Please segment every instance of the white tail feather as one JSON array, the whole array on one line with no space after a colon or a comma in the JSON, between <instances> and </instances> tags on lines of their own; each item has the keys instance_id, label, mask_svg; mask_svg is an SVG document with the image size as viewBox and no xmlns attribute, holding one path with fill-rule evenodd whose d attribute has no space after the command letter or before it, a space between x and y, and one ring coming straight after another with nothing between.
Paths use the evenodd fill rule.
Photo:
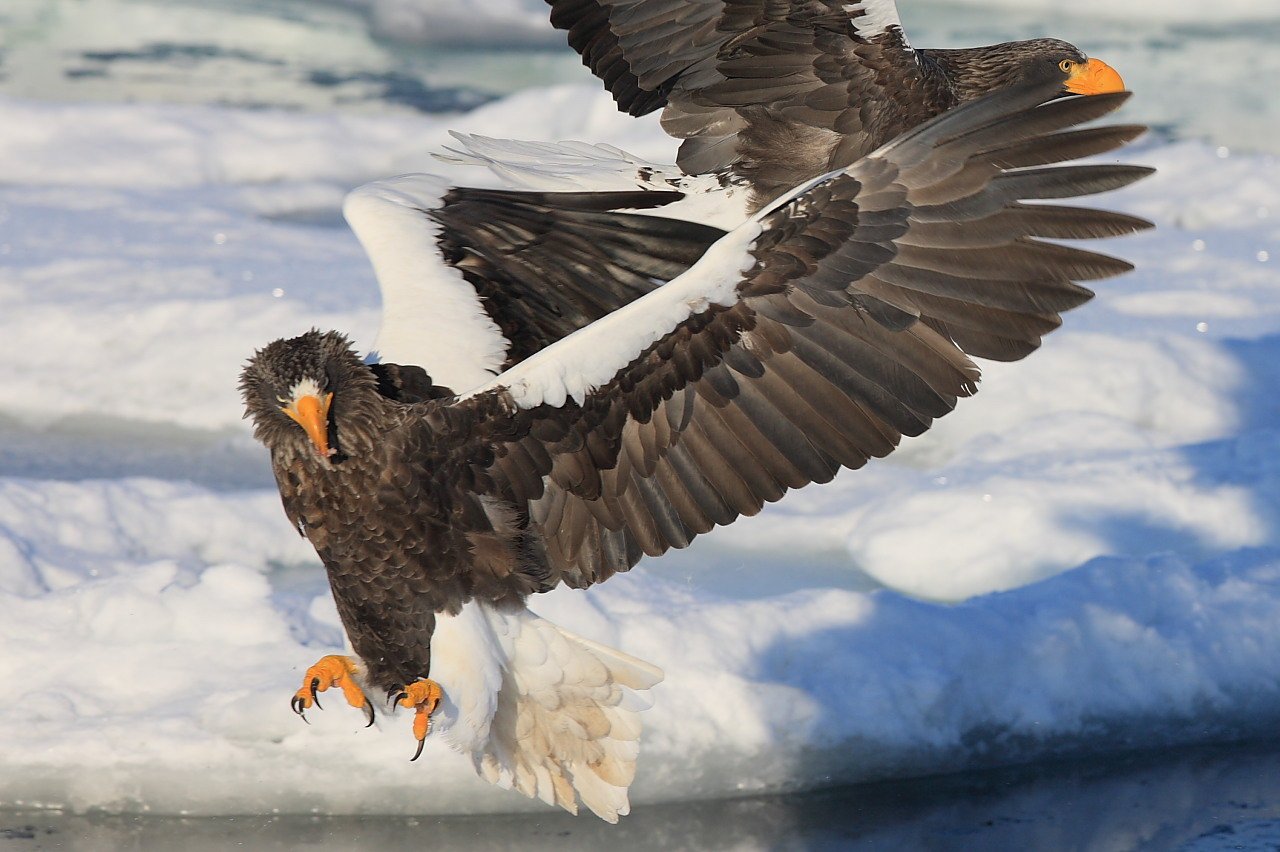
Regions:
<instances>
[{"instance_id":1,"label":"white tail feather","mask_svg":"<svg viewBox=\"0 0 1280 852\"><path fill-rule=\"evenodd\" d=\"M635 694L662 681L662 671L642 660L571 633L525 609L503 612L479 603L468 604L458 616L439 616L433 640L432 676L445 693L435 724L455 747L470 754L481 778L577 814L578 800L599 817L613 823L629 811L628 788L634 778L641 728L638 712L649 705Z\"/></svg>"}]
</instances>

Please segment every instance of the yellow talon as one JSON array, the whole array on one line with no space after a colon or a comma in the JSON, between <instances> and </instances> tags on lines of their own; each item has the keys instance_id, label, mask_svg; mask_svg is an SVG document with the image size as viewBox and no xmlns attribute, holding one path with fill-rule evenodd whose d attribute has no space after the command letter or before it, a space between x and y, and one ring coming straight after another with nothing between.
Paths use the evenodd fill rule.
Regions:
<instances>
[{"instance_id":1,"label":"yellow talon","mask_svg":"<svg viewBox=\"0 0 1280 852\"><path fill-rule=\"evenodd\" d=\"M354 678L357 668L355 662L346 656L326 655L304 673L303 686L296 692L291 702L294 711L305 720L305 711L314 704L318 709L322 709L317 699L317 694L336 686L341 689L348 704L365 711L368 721L366 726L371 725L374 719L373 708Z\"/></svg>"},{"instance_id":2,"label":"yellow talon","mask_svg":"<svg viewBox=\"0 0 1280 852\"><path fill-rule=\"evenodd\" d=\"M425 739L430 730L430 716L435 710L443 694L441 688L436 682L424 679L405 686L397 697L397 704L416 711L413 726L413 731L418 743L417 749L411 761L416 760L422 752Z\"/></svg>"}]
</instances>

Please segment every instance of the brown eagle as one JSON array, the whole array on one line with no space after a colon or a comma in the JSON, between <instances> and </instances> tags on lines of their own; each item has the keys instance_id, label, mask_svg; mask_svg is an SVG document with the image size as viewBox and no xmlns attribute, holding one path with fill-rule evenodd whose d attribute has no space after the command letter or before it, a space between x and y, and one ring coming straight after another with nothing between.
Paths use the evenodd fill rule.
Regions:
<instances>
[{"instance_id":1,"label":"brown eagle","mask_svg":"<svg viewBox=\"0 0 1280 852\"><path fill-rule=\"evenodd\" d=\"M1058 81L1067 94L1101 94L1125 89L1115 70L1063 40L1038 39L956 50L912 49L892 0L548 0L553 26L568 31L568 43L606 87L621 110L637 117L662 108L662 128L682 141L677 162L684 174L723 172L749 185L754 209L807 179L847 165L944 110L1018 83Z\"/></svg>"},{"instance_id":2,"label":"brown eagle","mask_svg":"<svg viewBox=\"0 0 1280 852\"><path fill-rule=\"evenodd\" d=\"M469 386L475 368L498 372L684 272L711 244L774 198L809 180L844 167L946 110L1009 86L1043 83L1064 96L1122 92L1123 80L1110 67L1060 39L1039 39L957 50L911 49L891 0L548 0L552 25L567 30L568 41L626 112L639 116L662 108L662 127L682 141L676 166L648 163L612 147L571 143L547 144L457 136L463 147L448 159L487 167L529 191L479 190L420 179L371 186L368 191L403 207L420 246L420 263L408 269L396 249L384 263L379 250L389 242L382 207L353 199L346 216L372 256L387 305L417 300L424 274L440 278L442 265L480 294L485 313L502 335L502 346L453 360L447 333L427 335L414 311L388 310L375 348L384 359L425 365L437 381L452 387ZM441 374L435 365L457 360L464 375ZM425 216L433 223L429 233L415 223Z\"/></svg>"},{"instance_id":3,"label":"brown eagle","mask_svg":"<svg viewBox=\"0 0 1280 852\"><path fill-rule=\"evenodd\" d=\"M323 559L353 656L328 656L308 671L294 701L299 713L331 686L371 716L375 699L412 709L419 750L432 722L489 780L576 812L577 800L608 821L626 813L640 735L637 694L661 680L658 668L540 620L525 607L530 595L564 584L582 589L783 497L785 492L891 453L903 435L918 435L975 390L980 372L970 356L1020 359L1092 293L1078 284L1130 270L1126 262L1048 240L1100 238L1132 233L1150 224L1125 215L1051 202L1126 186L1150 170L1114 164L1057 165L1115 149L1143 131L1135 126L1078 127L1120 107L1128 94L1062 98L1057 80L1007 88L927 122L855 162L790 190L717 239L686 272L494 375L485 368L505 362L504 338L476 291L455 270L425 278L438 230L427 214L413 215L397 193L431 179L415 175L356 192L350 202L380 277L424 274L416 306L405 292L384 307L433 320L443 381L433 364L367 364L340 332L311 332L267 345L247 362L240 387L257 436L268 448L287 515ZM677 242L705 238L705 226L667 218L662 234Z\"/></svg>"}]
</instances>

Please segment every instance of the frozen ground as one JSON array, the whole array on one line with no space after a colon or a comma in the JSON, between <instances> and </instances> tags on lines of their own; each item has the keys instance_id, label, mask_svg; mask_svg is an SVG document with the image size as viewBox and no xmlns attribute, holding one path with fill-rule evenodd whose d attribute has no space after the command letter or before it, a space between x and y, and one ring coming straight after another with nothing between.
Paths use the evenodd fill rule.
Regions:
<instances>
[{"instance_id":1,"label":"frozen ground","mask_svg":"<svg viewBox=\"0 0 1280 852\"><path fill-rule=\"evenodd\" d=\"M668 674L649 713L635 800L647 803L814 787L1125 749L1273 734L1280 716L1280 169L1273 154L1240 152L1230 134L1251 124L1250 115L1204 142L1182 123L1124 153L1161 174L1104 203L1156 219L1158 231L1109 246L1138 263L1138 273L1110 282L1026 363L988 368L981 394L889 460L816 488L588 594L552 593L535 608L566 626L664 666ZM590 84L526 91L463 115L435 116L404 110L291 109L0 96L0 649L1 806L151 814L473 812L535 807L475 780L467 762L437 743L414 765L404 718L364 731L359 715L334 704L304 727L287 708L303 668L340 645L336 619L316 557L283 519L264 458L241 421L235 383L241 362L256 346L315 325L371 340L378 310L371 271L336 213L343 191L369 178L442 167L427 156L455 128L496 136L607 141L659 161L673 153L654 123L618 117L606 96Z\"/></svg>"},{"instance_id":2,"label":"frozen ground","mask_svg":"<svg viewBox=\"0 0 1280 852\"><path fill-rule=\"evenodd\" d=\"M362 9L376 22L375 29L405 37L441 41L447 36L462 33L484 42L546 39L545 20L547 0L491 0L485 13L464 15L461 10L471 10L465 0L332 0L333 4ZM1220 0L1209 7L1188 3L1170 3L1165 0L1127 0L1123 4L1105 0L1079 0L1070 6L1072 16L1094 18L1110 21L1177 22L1204 26L1224 22L1274 20L1276 11L1263 0ZM914 27L916 21L934 13L945 5L962 8L968 16L1011 10L1041 16L1061 14L1063 5L1053 0L958 0L946 4L930 0L898 0L901 15Z\"/></svg>"}]
</instances>

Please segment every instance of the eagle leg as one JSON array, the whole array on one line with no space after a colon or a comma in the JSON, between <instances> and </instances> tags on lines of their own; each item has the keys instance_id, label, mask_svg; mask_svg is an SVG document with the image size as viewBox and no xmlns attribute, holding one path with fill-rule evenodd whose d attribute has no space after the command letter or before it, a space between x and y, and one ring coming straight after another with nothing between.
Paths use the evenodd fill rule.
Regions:
<instances>
[{"instance_id":1,"label":"eagle leg","mask_svg":"<svg viewBox=\"0 0 1280 852\"><path fill-rule=\"evenodd\" d=\"M395 697L393 702L415 711L413 731L418 743L417 748L411 762L416 761L422 752L425 739L431 728L430 717L436 708L443 694L439 685L432 680L424 679L405 686Z\"/></svg>"},{"instance_id":2,"label":"eagle leg","mask_svg":"<svg viewBox=\"0 0 1280 852\"><path fill-rule=\"evenodd\" d=\"M335 686L340 687L349 705L364 710L367 720L366 728L374 722L373 704L368 700L354 678L357 668L355 662L347 656L328 655L306 670L303 680L303 685L295 694L291 702L292 709L306 722L305 711L314 704L318 709L323 709L318 700L318 694Z\"/></svg>"}]
</instances>

